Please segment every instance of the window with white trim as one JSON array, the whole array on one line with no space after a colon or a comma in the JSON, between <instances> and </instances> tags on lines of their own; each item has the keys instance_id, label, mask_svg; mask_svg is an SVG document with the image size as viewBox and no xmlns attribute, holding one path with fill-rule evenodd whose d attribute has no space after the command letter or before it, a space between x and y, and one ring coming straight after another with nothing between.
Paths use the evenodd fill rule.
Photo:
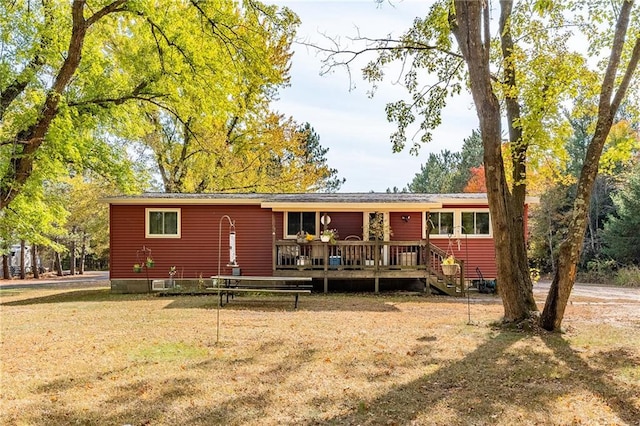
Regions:
<instances>
[{"instance_id":1,"label":"window with white trim","mask_svg":"<svg viewBox=\"0 0 640 426\"><path fill-rule=\"evenodd\" d=\"M298 232L303 231L312 235L317 235L317 212L286 212L286 237L295 237Z\"/></svg>"},{"instance_id":2,"label":"window with white trim","mask_svg":"<svg viewBox=\"0 0 640 426\"><path fill-rule=\"evenodd\" d=\"M426 219L431 221L430 235L446 235L453 234L454 228L454 212L448 211L441 212L426 212Z\"/></svg>"},{"instance_id":3,"label":"window with white trim","mask_svg":"<svg viewBox=\"0 0 640 426\"><path fill-rule=\"evenodd\" d=\"M470 235L490 235L490 223L489 212L472 211L472 212L466 211L461 212L462 233Z\"/></svg>"},{"instance_id":4,"label":"window with white trim","mask_svg":"<svg viewBox=\"0 0 640 426\"><path fill-rule=\"evenodd\" d=\"M146 208L146 238L180 238L180 233L181 229L180 222L180 216L181 210L178 208Z\"/></svg>"}]
</instances>

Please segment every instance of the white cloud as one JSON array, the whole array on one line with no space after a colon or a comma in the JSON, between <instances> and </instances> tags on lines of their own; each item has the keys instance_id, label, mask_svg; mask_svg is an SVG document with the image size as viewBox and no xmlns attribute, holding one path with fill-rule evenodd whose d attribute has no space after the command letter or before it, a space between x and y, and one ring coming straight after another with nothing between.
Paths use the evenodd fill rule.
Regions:
<instances>
[{"instance_id":1,"label":"white cloud","mask_svg":"<svg viewBox=\"0 0 640 426\"><path fill-rule=\"evenodd\" d=\"M396 127L386 119L385 109L386 103L408 98L406 91L400 85L392 84L393 76L391 71L372 99L366 95L370 87L361 77L360 69L372 55L356 63L352 68L352 78L357 88L351 91L348 74L342 70L320 77L321 59L313 50L299 44L294 46L291 74L291 87L282 90L275 108L281 113L292 116L299 123L309 122L320 137L321 144L329 149L328 158L330 166L338 169L340 176L348 179L340 191L347 192L383 191L394 187L403 188L413 179L430 152L438 152L443 149L459 150L463 141L477 125L477 118L469 95L450 98L442 118L442 124L433 134L433 142L422 147L418 158L409 154L410 140L404 152L393 154L389 137ZM361 35L369 37L385 37L389 34L399 35L409 28L414 18L427 13L429 7L426 2L410 1L385 3L378 8L373 0L356 1L272 1L271 3L288 6L300 16L302 24L298 32L299 37L311 43L328 44L322 34L339 38L345 43L359 31Z\"/></svg>"}]
</instances>

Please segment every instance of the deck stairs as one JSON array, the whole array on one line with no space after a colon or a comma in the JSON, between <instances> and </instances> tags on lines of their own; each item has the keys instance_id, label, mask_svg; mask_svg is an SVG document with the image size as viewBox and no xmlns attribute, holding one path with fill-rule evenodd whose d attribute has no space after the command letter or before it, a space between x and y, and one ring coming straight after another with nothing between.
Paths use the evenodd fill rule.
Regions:
<instances>
[{"instance_id":1,"label":"deck stairs","mask_svg":"<svg viewBox=\"0 0 640 426\"><path fill-rule=\"evenodd\" d=\"M464 282L464 276L460 276L460 272L454 276L445 276L441 270L440 265L447 256L447 253L438 247L430 243L430 270L427 281L431 289L443 295L456 296L464 296L464 292L462 286L462 282ZM463 272L464 268L464 262L459 259L454 259L459 266L458 270Z\"/></svg>"}]
</instances>

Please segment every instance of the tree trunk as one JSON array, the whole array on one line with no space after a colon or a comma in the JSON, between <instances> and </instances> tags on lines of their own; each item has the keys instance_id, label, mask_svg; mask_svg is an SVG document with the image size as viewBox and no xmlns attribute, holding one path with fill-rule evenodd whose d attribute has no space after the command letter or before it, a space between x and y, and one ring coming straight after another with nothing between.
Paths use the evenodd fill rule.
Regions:
<instances>
[{"instance_id":1,"label":"tree trunk","mask_svg":"<svg viewBox=\"0 0 640 426\"><path fill-rule=\"evenodd\" d=\"M561 325L568 300L575 282L578 264L583 246L587 223L591 196L598 169L600 156L614 118L610 114L608 118L599 120L595 133L589 146L577 187L577 191L573 207L573 216L569 225L567 236L560 246L555 273L540 320L540 326L549 331L560 331Z\"/></svg>"},{"instance_id":2,"label":"tree trunk","mask_svg":"<svg viewBox=\"0 0 640 426\"><path fill-rule=\"evenodd\" d=\"M10 267L9 256L3 253L2 257L3 275L3 280L7 280L11 279Z\"/></svg>"},{"instance_id":3,"label":"tree trunk","mask_svg":"<svg viewBox=\"0 0 640 426\"><path fill-rule=\"evenodd\" d=\"M497 281L504 308L504 322L517 322L527 319L537 308L533 295L527 260L524 233L524 188L518 188L511 195L506 178L502 152L501 114L499 102L493 91L489 61L489 48L490 40L488 28L489 22L487 3L458 0L455 4L455 16L450 16L451 27L468 67L472 95L479 119L484 149L484 158L487 192L496 250ZM513 115L519 113L512 108Z\"/></svg>"},{"instance_id":4,"label":"tree trunk","mask_svg":"<svg viewBox=\"0 0 640 426\"><path fill-rule=\"evenodd\" d=\"M87 235L83 230L82 235L82 241L79 260L79 274L82 275L84 274L85 268L86 249L87 243Z\"/></svg>"},{"instance_id":5,"label":"tree trunk","mask_svg":"<svg viewBox=\"0 0 640 426\"><path fill-rule=\"evenodd\" d=\"M25 249L26 245L24 240L20 240L20 260L19 258L20 265L20 273L19 275L21 280L24 280L26 277L26 266Z\"/></svg>"},{"instance_id":6,"label":"tree trunk","mask_svg":"<svg viewBox=\"0 0 640 426\"><path fill-rule=\"evenodd\" d=\"M577 265L579 260L586 228L591 196L597 175L601 154L612 125L614 117L625 95L640 58L640 36L635 41L634 48L617 90L614 93L614 85L618 76L618 70L630 17L633 1L626 1L622 4L615 29L615 33L609 61L602 83L598 108L598 117L594 134L588 147L578 183L576 196L573 207L573 216L569 226L567 237L561 244L556 270L540 321L541 327L551 331L560 331L561 325L568 300L576 277Z\"/></svg>"},{"instance_id":7,"label":"tree trunk","mask_svg":"<svg viewBox=\"0 0 640 426\"><path fill-rule=\"evenodd\" d=\"M54 255L54 266L56 270L57 276L63 276L62 264L61 259L60 253L56 251Z\"/></svg>"},{"instance_id":8,"label":"tree trunk","mask_svg":"<svg viewBox=\"0 0 640 426\"><path fill-rule=\"evenodd\" d=\"M37 246L37 245L32 243L32 252L31 250L32 258L32 270L34 279L39 279L40 277L40 273L39 268L40 266L38 261Z\"/></svg>"},{"instance_id":9,"label":"tree trunk","mask_svg":"<svg viewBox=\"0 0 640 426\"><path fill-rule=\"evenodd\" d=\"M76 244L77 246L76 239L76 229L77 229L74 225L72 228L70 247L69 253L70 267L70 275L74 276L76 273L76 251L77 249Z\"/></svg>"}]
</instances>

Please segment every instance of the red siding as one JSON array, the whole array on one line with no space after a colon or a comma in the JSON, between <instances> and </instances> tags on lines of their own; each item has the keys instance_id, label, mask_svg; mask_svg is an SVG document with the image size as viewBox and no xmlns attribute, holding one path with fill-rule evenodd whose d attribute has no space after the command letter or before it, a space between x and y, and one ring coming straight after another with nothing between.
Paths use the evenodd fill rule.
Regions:
<instances>
[{"instance_id":1,"label":"red siding","mask_svg":"<svg viewBox=\"0 0 640 426\"><path fill-rule=\"evenodd\" d=\"M329 212L328 214L331 218L331 222L327 227L338 231L339 239L342 240L351 235L355 235L362 238L363 234L363 212Z\"/></svg>"},{"instance_id":2,"label":"red siding","mask_svg":"<svg viewBox=\"0 0 640 426\"><path fill-rule=\"evenodd\" d=\"M178 278L197 278L201 276L205 279L218 273L218 246L221 242L221 270L222 274L232 272L225 266L228 262L228 246L229 222L225 219L222 223L222 237L219 241L220 218L224 215L228 215L235 221L237 261L244 275L272 275L272 215L270 210L262 209L258 206L201 206L197 205L177 206L181 208L181 238L145 238L145 207L164 207L151 205L143 206L111 205L110 215L111 227L110 241L111 247L111 279L132 278L142 278L146 276L144 271L140 274L133 273L133 264L144 260L141 254L138 260L135 253L144 246L151 249L155 267L148 270L150 278L168 278L168 273L171 266L176 266Z\"/></svg>"},{"instance_id":3,"label":"red siding","mask_svg":"<svg viewBox=\"0 0 640 426\"><path fill-rule=\"evenodd\" d=\"M274 212L273 215L275 223L275 231L276 239L283 239L284 237L284 213L282 212Z\"/></svg>"},{"instance_id":4,"label":"red siding","mask_svg":"<svg viewBox=\"0 0 640 426\"><path fill-rule=\"evenodd\" d=\"M392 241L410 241L422 239L422 214L419 212L405 212L401 213L395 212L391 212L389 222L393 235L391 238ZM403 220L402 217L408 217L407 221Z\"/></svg>"},{"instance_id":5,"label":"red siding","mask_svg":"<svg viewBox=\"0 0 640 426\"><path fill-rule=\"evenodd\" d=\"M477 279L476 268L479 266L484 278L496 278L495 251L493 238L475 238L462 236L459 238L453 238L450 240L446 238L431 238L429 242L457 258L465 261L465 274L469 279Z\"/></svg>"},{"instance_id":6,"label":"red siding","mask_svg":"<svg viewBox=\"0 0 640 426\"><path fill-rule=\"evenodd\" d=\"M133 264L144 260L142 253L138 260L135 253L144 246L151 249L155 264L149 271L150 278L168 278L169 267L177 266L177 278L207 278L218 273L218 244L221 243L221 272L226 274L232 272L226 266L228 259L228 221L222 221L222 239L218 235L221 216L228 215L236 222L237 260L244 275L272 275L272 223L275 223L276 239L283 239L283 213L264 209L259 206L235 205L226 206L196 205L170 206L181 208L181 239L145 238L145 208L150 207L162 208L162 205L135 206L131 205L111 205L110 215L111 225L111 279L144 278L146 273L137 274L132 271ZM458 249L458 239L451 239L451 250L448 238L431 238L431 242L446 251L452 252L455 257L465 260L467 276L472 279L477 277L475 269L478 265L486 278L494 278L496 274L494 240L490 238L462 237ZM392 241L409 241L422 239L422 212L391 212L390 225L393 232ZM350 235L362 236L362 212L328 212L332 219L329 227L337 229L341 240ZM486 204L475 206L464 206L464 209L486 208ZM402 216L411 216L408 221L403 221Z\"/></svg>"}]
</instances>

